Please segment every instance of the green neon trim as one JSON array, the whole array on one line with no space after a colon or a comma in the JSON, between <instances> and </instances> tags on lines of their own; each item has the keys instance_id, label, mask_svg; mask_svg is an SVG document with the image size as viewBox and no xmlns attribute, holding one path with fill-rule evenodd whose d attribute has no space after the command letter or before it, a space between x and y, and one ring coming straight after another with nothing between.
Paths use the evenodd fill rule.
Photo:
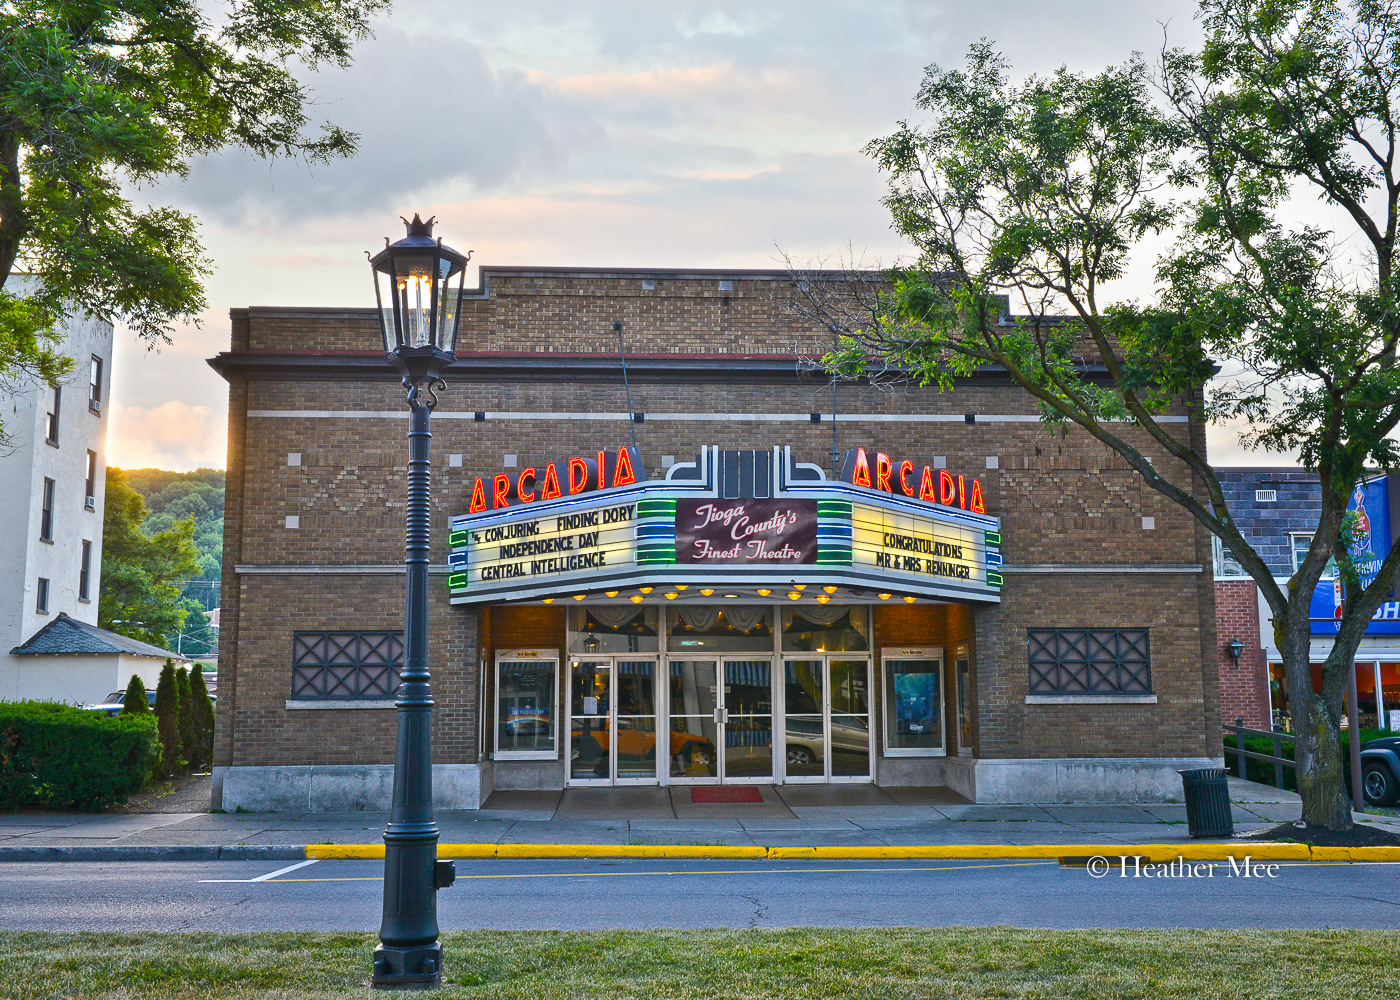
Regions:
<instances>
[{"instance_id":1,"label":"green neon trim","mask_svg":"<svg viewBox=\"0 0 1400 1000\"><path fill-rule=\"evenodd\" d=\"M457 573L448 575L447 583L450 590L465 589L468 585L469 573Z\"/></svg>"},{"instance_id":2,"label":"green neon trim","mask_svg":"<svg viewBox=\"0 0 1400 1000\"><path fill-rule=\"evenodd\" d=\"M985 531L984 536L985 544L989 546L1000 546L1002 542L1002 536L1000 532L994 531Z\"/></svg>"},{"instance_id":3,"label":"green neon trim","mask_svg":"<svg viewBox=\"0 0 1400 1000\"><path fill-rule=\"evenodd\" d=\"M448 538L448 543L450 547L459 547L465 545L469 540L470 536L470 532L466 530L460 530L451 533Z\"/></svg>"},{"instance_id":4,"label":"green neon trim","mask_svg":"<svg viewBox=\"0 0 1400 1000\"><path fill-rule=\"evenodd\" d=\"M987 581L988 585L998 587L1003 586L1003 578L1001 574L993 572L987 572Z\"/></svg>"},{"instance_id":5,"label":"green neon trim","mask_svg":"<svg viewBox=\"0 0 1400 1000\"><path fill-rule=\"evenodd\" d=\"M636 511L638 518L674 516L678 502L674 499L654 498L653 499L639 500L636 504Z\"/></svg>"}]
</instances>

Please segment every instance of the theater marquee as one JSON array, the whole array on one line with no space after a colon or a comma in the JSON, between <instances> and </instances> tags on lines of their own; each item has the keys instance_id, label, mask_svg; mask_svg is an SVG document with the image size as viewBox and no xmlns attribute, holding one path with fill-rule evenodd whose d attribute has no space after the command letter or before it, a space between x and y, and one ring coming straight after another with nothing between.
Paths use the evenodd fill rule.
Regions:
<instances>
[{"instance_id":1,"label":"theater marquee","mask_svg":"<svg viewBox=\"0 0 1400 1000\"><path fill-rule=\"evenodd\" d=\"M861 448L848 455L846 472L855 482L828 481L816 466L793 462L787 448L763 452L725 452L709 447L693 463L674 467L664 481L647 481L641 459L631 448L525 470L513 477L475 480L471 512L451 520L448 585L454 603L608 594L628 588L678 587L681 599L696 599L703 584L782 589L811 583L897 592L904 595L997 601L1001 584L999 520L971 507L983 508L981 482L875 455L873 466ZM953 486L919 498L917 480L953 482ZM748 470L748 478L730 471L735 464Z\"/></svg>"}]
</instances>

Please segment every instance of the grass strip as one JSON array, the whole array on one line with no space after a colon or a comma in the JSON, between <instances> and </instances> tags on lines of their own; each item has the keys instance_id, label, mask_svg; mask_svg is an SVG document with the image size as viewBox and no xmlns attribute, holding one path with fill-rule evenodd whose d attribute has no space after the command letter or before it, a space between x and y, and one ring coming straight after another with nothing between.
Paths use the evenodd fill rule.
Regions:
<instances>
[{"instance_id":1,"label":"grass strip","mask_svg":"<svg viewBox=\"0 0 1400 1000\"><path fill-rule=\"evenodd\" d=\"M458 998L709 1000L859 998L863 1000L1006 998L1073 1000L1172 998L1237 1000L1241 997L1390 999L1400 978L1400 953L1391 931L1269 931L1111 930L1053 931L998 928L608 932L481 931L444 934L448 985L436 995ZM149 934L0 932L0 997L27 1000L59 998L150 1000L291 1000L369 996L368 971L374 936L360 933Z\"/></svg>"}]
</instances>

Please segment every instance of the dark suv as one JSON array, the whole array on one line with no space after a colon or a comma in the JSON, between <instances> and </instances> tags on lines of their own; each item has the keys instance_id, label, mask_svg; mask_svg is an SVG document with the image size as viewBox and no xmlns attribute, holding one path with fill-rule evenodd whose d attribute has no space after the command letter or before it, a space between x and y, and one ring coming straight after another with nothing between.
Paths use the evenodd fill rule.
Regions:
<instances>
[{"instance_id":1,"label":"dark suv","mask_svg":"<svg viewBox=\"0 0 1400 1000\"><path fill-rule=\"evenodd\" d=\"M1381 806L1392 806L1400 799L1400 737L1391 736L1363 742L1360 753L1363 778L1362 782L1365 800L1371 804Z\"/></svg>"}]
</instances>

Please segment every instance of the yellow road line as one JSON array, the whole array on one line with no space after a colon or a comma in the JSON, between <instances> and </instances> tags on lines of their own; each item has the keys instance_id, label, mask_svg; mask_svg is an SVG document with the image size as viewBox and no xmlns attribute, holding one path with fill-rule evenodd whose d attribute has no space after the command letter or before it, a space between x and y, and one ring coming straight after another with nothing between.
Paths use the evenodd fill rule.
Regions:
<instances>
[{"instance_id":1,"label":"yellow road line","mask_svg":"<svg viewBox=\"0 0 1400 1000\"><path fill-rule=\"evenodd\" d=\"M769 875L825 873L858 873L867 874L953 871L995 868L1042 867L1057 864L1049 859L1035 861L989 864L894 868L760 869L678 871L643 871L625 872L609 871L587 872L478 874L457 875L457 880L480 879L517 879L622 877L721 875ZM317 882L382 881L382 877L320 877L314 878L265 879L261 884L301 882Z\"/></svg>"}]
</instances>

